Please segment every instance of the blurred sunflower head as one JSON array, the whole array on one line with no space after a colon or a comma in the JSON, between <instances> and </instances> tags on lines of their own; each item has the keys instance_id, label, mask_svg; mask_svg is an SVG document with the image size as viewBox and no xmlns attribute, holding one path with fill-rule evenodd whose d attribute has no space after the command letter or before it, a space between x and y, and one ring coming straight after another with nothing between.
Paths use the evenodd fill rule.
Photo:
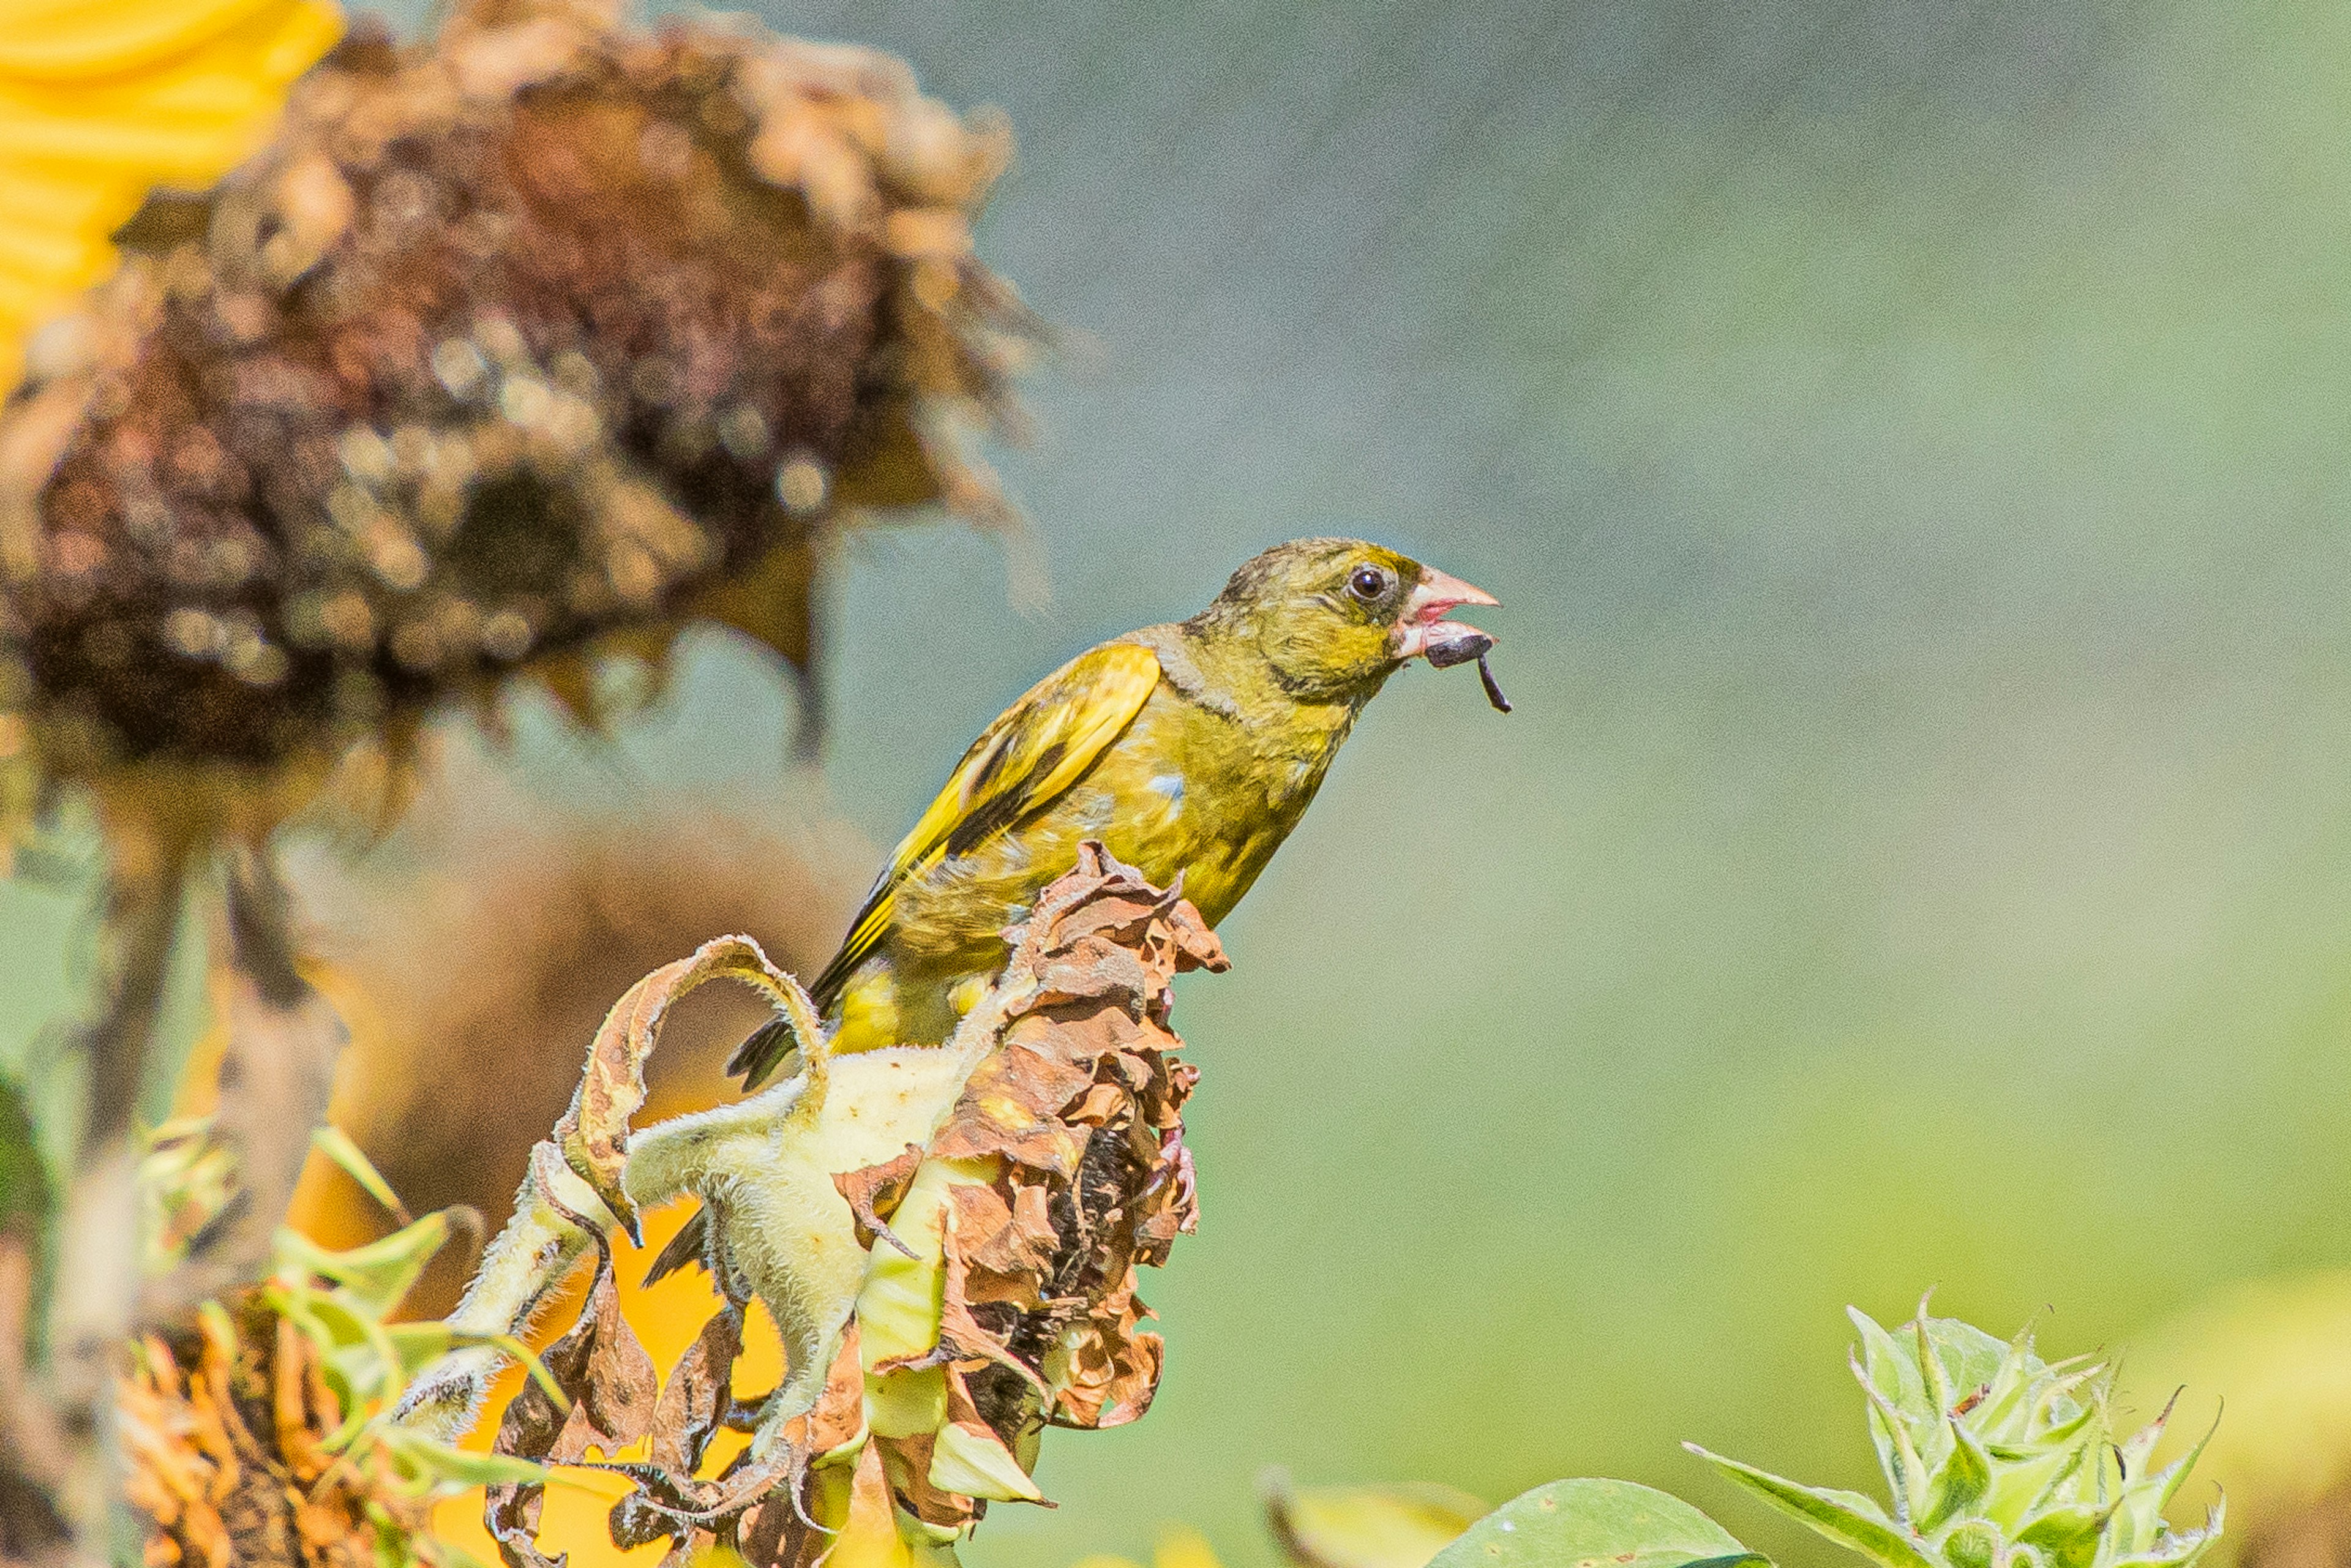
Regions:
<instances>
[{"instance_id":1,"label":"blurred sunflower head","mask_svg":"<svg viewBox=\"0 0 2351 1568\"><path fill-rule=\"evenodd\" d=\"M487 2L460 8L433 41L402 46L364 22L293 89L276 139L204 197L157 199L121 234L121 268L34 344L27 378L0 422L0 811L20 822L65 786L89 788L108 815L193 840L272 826L356 753L399 770L423 716L455 702L489 712L503 682L533 675L591 725L604 717L590 661L606 651L635 652L658 674L678 630L699 618L739 627L805 677L817 653L813 592L827 539L870 509L941 503L968 517L1000 521L1006 509L956 432L1008 418L1007 381L1030 333L1013 297L973 256L969 224L1008 155L1004 130L922 97L903 63L866 49L794 42L722 18L625 31L589 6Z\"/></svg>"}]
</instances>

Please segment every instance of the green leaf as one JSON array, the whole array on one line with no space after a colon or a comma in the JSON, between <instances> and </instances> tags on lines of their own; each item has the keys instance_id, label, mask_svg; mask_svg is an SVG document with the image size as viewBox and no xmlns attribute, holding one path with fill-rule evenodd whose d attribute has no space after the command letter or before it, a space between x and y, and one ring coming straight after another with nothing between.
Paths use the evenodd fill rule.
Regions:
<instances>
[{"instance_id":1,"label":"green leaf","mask_svg":"<svg viewBox=\"0 0 2351 1568\"><path fill-rule=\"evenodd\" d=\"M367 1392L356 1385L339 1357L347 1347L333 1326L318 1310L326 1294L305 1286L280 1283L266 1287L265 1297L270 1306L312 1343L320 1354L320 1370L341 1409L347 1412L342 1427L321 1441L328 1452L339 1452L367 1420Z\"/></svg>"},{"instance_id":2,"label":"green leaf","mask_svg":"<svg viewBox=\"0 0 2351 1568\"><path fill-rule=\"evenodd\" d=\"M2158 1510L2168 1507L2190 1471L2200 1458L2217 1431L2223 1411L2217 1409L2213 1423L2189 1450L2162 1470L2148 1483L2155 1495L2155 1506Z\"/></svg>"},{"instance_id":3,"label":"green leaf","mask_svg":"<svg viewBox=\"0 0 2351 1568\"><path fill-rule=\"evenodd\" d=\"M1924 1384L1926 1398L1931 1418L1939 1426L1956 1402L1957 1397L1949 1370L1939 1352L1939 1343L1930 1339L1928 1301L1922 1298L1912 1325L1917 1362Z\"/></svg>"},{"instance_id":4,"label":"green leaf","mask_svg":"<svg viewBox=\"0 0 2351 1568\"><path fill-rule=\"evenodd\" d=\"M2081 1446L2085 1437L2102 1418L2101 1407L2095 1402L2074 1402L2069 1396L2060 1395L2054 1407L2062 1411L2070 1406L2072 1414L2062 1414L2033 1440L2040 1446ZM2090 1446L2096 1446L2095 1438L2090 1438Z\"/></svg>"},{"instance_id":5,"label":"green leaf","mask_svg":"<svg viewBox=\"0 0 2351 1568\"><path fill-rule=\"evenodd\" d=\"M1687 1568L1693 1564L1757 1564L1769 1568L1768 1560L1750 1552L1701 1512L1668 1494L1628 1482L1601 1479L1556 1481L1529 1491L1480 1519L1431 1559L1427 1568Z\"/></svg>"},{"instance_id":6,"label":"green leaf","mask_svg":"<svg viewBox=\"0 0 2351 1568\"><path fill-rule=\"evenodd\" d=\"M1864 1365L1867 1383L1888 1401L1907 1412L1923 1405L1928 1396L1915 1356L1906 1352L1881 1325L1857 1307L1847 1307L1848 1317L1861 1336Z\"/></svg>"},{"instance_id":7,"label":"green leaf","mask_svg":"<svg viewBox=\"0 0 2351 1568\"><path fill-rule=\"evenodd\" d=\"M1927 1424L1938 1424L1928 1406L1917 1361L1867 1313L1849 1305L1846 1313L1861 1337L1861 1356L1853 1372L1870 1399L1869 1430L1890 1494L1906 1513L1924 1506L1927 1471L1919 1453L1914 1426L1922 1416Z\"/></svg>"},{"instance_id":8,"label":"green leaf","mask_svg":"<svg viewBox=\"0 0 2351 1568\"><path fill-rule=\"evenodd\" d=\"M1917 1439L1933 1465L1937 1488L1944 1488L1950 1467L1961 1467L1948 1479L1966 1485L1968 1467L1990 1468L1981 1434L1999 1429L1991 1425L1994 1413L1985 1408L2003 1377L2012 1378L2025 1369L2019 1357L2029 1355L2028 1341L2008 1345L1959 1320L1929 1318L1923 1301L1913 1331L1931 1404L1928 1416L1933 1429ZM1913 1519L1948 1521L1959 1512L1940 1491L1928 1507L1912 1509ZM1975 1456L1955 1454L1953 1445L1976 1447Z\"/></svg>"},{"instance_id":9,"label":"green leaf","mask_svg":"<svg viewBox=\"0 0 2351 1568\"><path fill-rule=\"evenodd\" d=\"M451 1225L446 1212L435 1212L376 1242L342 1251L329 1251L290 1228L280 1228L275 1240L280 1272L291 1270L316 1274L340 1285L356 1307L380 1319L394 1309L448 1238Z\"/></svg>"},{"instance_id":10,"label":"green leaf","mask_svg":"<svg viewBox=\"0 0 2351 1568\"><path fill-rule=\"evenodd\" d=\"M1961 1395L1994 1383L2002 1370L2011 1346L1959 1319L1930 1318L1923 1322L1923 1335L1932 1349L1937 1365L1935 1378L1947 1395L1938 1416L1948 1415L1950 1403Z\"/></svg>"},{"instance_id":11,"label":"green leaf","mask_svg":"<svg viewBox=\"0 0 2351 1568\"><path fill-rule=\"evenodd\" d=\"M2224 1526L2225 1501L2213 1505L2203 1526L2194 1531L2164 1534L2145 1552L2112 1558L2106 1568L2134 1568L2134 1564L2159 1565L2163 1568L2192 1568L2220 1538Z\"/></svg>"},{"instance_id":12,"label":"green leaf","mask_svg":"<svg viewBox=\"0 0 2351 1568\"><path fill-rule=\"evenodd\" d=\"M2005 1531L2012 1531L2051 1495L2053 1487L2080 1464L2080 1450L2059 1448L2047 1452L2020 1457L2001 1453L1992 1473L1992 1481L1980 1506L1980 1511Z\"/></svg>"},{"instance_id":13,"label":"green leaf","mask_svg":"<svg viewBox=\"0 0 2351 1568\"><path fill-rule=\"evenodd\" d=\"M1991 1489L1991 1462L1982 1447L1958 1418L1947 1422L1953 1445L1932 1478L1928 1505L1917 1517L1917 1528L1922 1532L1932 1533L1974 1508Z\"/></svg>"},{"instance_id":14,"label":"green leaf","mask_svg":"<svg viewBox=\"0 0 2351 1568\"><path fill-rule=\"evenodd\" d=\"M514 1456L461 1450L434 1441L411 1430L388 1425L372 1432L373 1441L402 1461L414 1476L455 1487L498 1484L544 1482L550 1477L547 1466Z\"/></svg>"},{"instance_id":15,"label":"green leaf","mask_svg":"<svg viewBox=\"0 0 2351 1568\"><path fill-rule=\"evenodd\" d=\"M321 1351L321 1369L348 1414L343 1426L322 1441L328 1451L338 1451L353 1437L375 1404L396 1397L405 1383L400 1354L384 1324L355 1307L348 1293L279 1284L270 1289L270 1302Z\"/></svg>"},{"instance_id":16,"label":"green leaf","mask_svg":"<svg viewBox=\"0 0 2351 1568\"><path fill-rule=\"evenodd\" d=\"M412 1218L389 1184L348 1134L331 1124L322 1124L312 1131L313 1145L348 1175L402 1226L410 1224Z\"/></svg>"},{"instance_id":17,"label":"green leaf","mask_svg":"<svg viewBox=\"0 0 2351 1568\"><path fill-rule=\"evenodd\" d=\"M1773 1505L1812 1526L1815 1531L1890 1568L1942 1568L1888 1518L1876 1502L1856 1493L1803 1486L1687 1443L1685 1447Z\"/></svg>"},{"instance_id":18,"label":"green leaf","mask_svg":"<svg viewBox=\"0 0 2351 1568\"><path fill-rule=\"evenodd\" d=\"M2071 1503L2053 1508L2026 1521L2016 1533L2017 1543L2035 1547L2046 1553L2056 1568L2085 1568L2095 1561L2109 1511L2089 1503Z\"/></svg>"},{"instance_id":19,"label":"green leaf","mask_svg":"<svg viewBox=\"0 0 2351 1568\"><path fill-rule=\"evenodd\" d=\"M1934 1473L1914 1441L1910 1417L1888 1402L1873 1385L1865 1383L1872 1434L1888 1482L1888 1495L1893 1504L1895 1523L1905 1528L1929 1510L1931 1500L1930 1489Z\"/></svg>"},{"instance_id":20,"label":"green leaf","mask_svg":"<svg viewBox=\"0 0 2351 1568\"><path fill-rule=\"evenodd\" d=\"M2033 1367L2046 1368L2036 1354L2033 1327L2029 1322L2011 1340L1988 1385L1984 1385L1983 1396L1978 1409L1976 1420L1989 1430L2008 1428L2024 1401L2031 1396L2034 1383Z\"/></svg>"}]
</instances>

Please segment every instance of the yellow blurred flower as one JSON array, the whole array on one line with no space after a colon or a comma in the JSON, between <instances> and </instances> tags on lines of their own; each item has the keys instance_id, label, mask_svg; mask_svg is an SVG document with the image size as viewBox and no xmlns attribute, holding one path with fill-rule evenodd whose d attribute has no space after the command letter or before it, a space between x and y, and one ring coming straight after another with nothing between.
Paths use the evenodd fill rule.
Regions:
<instances>
[{"instance_id":1,"label":"yellow blurred flower","mask_svg":"<svg viewBox=\"0 0 2351 1568\"><path fill-rule=\"evenodd\" d=\"M1262 1480L1268 1526L1285 1558L1298 1568L1421 1568L1489 1511L1483 1500L1434 1482L1292 1488L1284 1473L1273 1469Z\"/></svg>"},{"instance_id":2,"label":"yellow blurred flower","mask_svg":"<svg viewBox=\"0 0 2351 1568\"><path fill-rule=\"evenodd\" d=\"M1489 1510L1481 1500L1450 1488L1425 1483L1293 1488L1284 1473L1272 1469L1263 1479L1268 1526L1282 1556L1294 1568L1421 1568ZM1159 1534L1149 1568L1223 1568L1207 1540L1191 1529L1173 1525ZM1071 1568L1145 1568L1134 1560L1113 1554L1096 1554L1081 1560Z\"/></svg>"},{"instance_id":3,"label":"yellow blurred flower","mask_svg":"<svg viewBox=\"0 0 2351 1568\"><path fill-rule=\"evenodd\" d=\"M2351 1270L2337 1269L2237 1281L2218 1291L2143 1336L2130 1351L2137 1375L2156 1388L2182 1385L2226 1391L2227 1406L2199 1467L2227 1496L2230 1532L2210 1562L2284 1568L2341 1563L2351 1551Z\"/></svg>"},{"instance_id":4,"label":"yellow blurred flower","mask_svg":"<svg viewBox=\"0 0 2351 1568\"><path fill-rule=\"evenodd\" d=\"M30 335L113 267L112 235L158 186L200 189L221 177L263 141L293 82L332 47L342 32L342 14L329 0L0 0L0 390L16 384Z\"/></svg>"},{"instance_id":5,"label":"yellow blurred flower","mask_svg":"<svg viewBox=\"0 0 2351 1568\"><path fill-rule=\"evenodd\" d=\"M1156 1541L1150 1568L1223 1568L1220 1560L1205 1538L1191 1529L1177 1527L1164 1531ZM1081 1560L1071 1568L1144 1568L1131 1559L1113 1554L1095 1554Z\"/></svg>"}]
</instances>

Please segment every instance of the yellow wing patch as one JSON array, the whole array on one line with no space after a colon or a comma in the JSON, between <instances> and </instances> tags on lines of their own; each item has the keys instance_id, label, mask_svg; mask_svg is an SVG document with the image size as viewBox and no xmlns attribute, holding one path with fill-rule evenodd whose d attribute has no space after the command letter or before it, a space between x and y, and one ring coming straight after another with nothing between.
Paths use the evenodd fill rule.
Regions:
<instances>
[{"instance_id":1,"label":"yellow wing patch","mask_svg":"<svg viewBox=\"0 0 2351 1568\"><path fill-rule=\"evenodd\" d=\"M947 783L897 848L872 889L841 948L811 989L820 1005L829 1007L850 975L878 945L890 926L896 888L950 855L966 853L996 837L1061 794L1090 768L1106 747L1134 720L1160 678L1158 658L1149 647L1122 643L1099 645L1045 678L993 722L967 752Z\"/></svg>"},{"instance_id":2,"label":"yellow wing patch","mask_svg":"<svg viewBox=\"0 0 2351 1568\"><path fill-rule=\"evenodd\" d=\"M26 338L114 266L110 235L158 184L199 189L220 178L266 137L294 80L335 44L342 30L341 11L325 0L0 0L0 392L16 381Z\"/></svg>"}]
</instances>

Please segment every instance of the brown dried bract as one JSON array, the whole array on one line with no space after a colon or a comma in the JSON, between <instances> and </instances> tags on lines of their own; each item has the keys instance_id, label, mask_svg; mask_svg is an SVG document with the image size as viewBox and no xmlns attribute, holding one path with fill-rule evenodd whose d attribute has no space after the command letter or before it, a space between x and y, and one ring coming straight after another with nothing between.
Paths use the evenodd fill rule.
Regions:
<instances>
[{"instance_id":1,"label":"brown dried bract","mask_svg":"<svg viewBox=\"0 0 2351 1568\"><path fill-rule=\"evenodd\" d=\"M1181 1107L1198 1074L1173 1055L1182 1043L1166 1025L1173 977L1194 967L1227 968L1223 949L1190 906L1089 843L1075 870L1051 888L1038 908L1046 936L1019 955L1038 982L1034 998L1010 1019L1000 1048L976 1067L952 1115L927 1152L932 1158L995 1161L995 1181L953 1187L940 1343L925 1362L947 1367L948 1425L1011 1456L1032 1455L1039 1426L1113 1427L1143 1415L1156 1387L1162 1341L1141 1326L1148 1312L1134 1294L1136 1268L1164 1261L1174 1238L1197 1220L1190 1157L1181 1140ZM911 1439L873 1437L907 1511L934 1524L977 1518L986 1503L940 1495L925 1484L935 1434Z\"/></svg>"},{"instance_id":2,"label":"brown dried bract","mask_svg":"<svg viewBox=\"0 0 2351 1568\"><path fill-rule=\"evenodd\" d=\"M740 1310L730 1303L708 1321L663 1387L653 1422L652 1462L665 1469L689 1474L698 1468L708 1441L726 1426L734 1410L730 1372L742 1349L743 1319Z\"/></svg>"},{"instance_id":3,"label":"brown dried bract","mask_svg":"<svg viewBox=\"0 0 2351 1568\"><path fill-rule=\"evenodd\" d=\"M600 1241L596 1275L579 1322L540 1354L540 1362L562 1395L561 1403L537 1380L528 1381L506 1408L495 1445L498 1453L558 1464L580 1461L593 1447L608 1458L653 1430L668 1402L658 1398L656 1369L621 1311L610 1252ZM491 1486L486 1494L485 1521L510 1568L550 1568L534 1541L543 1500L542 1483L507 1482Z\"/></svg>"},{"instance_id":4,"label":"brown dried bract","mask_svg":"<svg viewBox=\"0 0 2351 1568\"><path fill-rule=\"evenodd\" d=\"M878 1237L911 1259L916 1254L887 1227L887 1218L903 1200L923 1160L925 1152L919 1145L909 1144L901 1156L878 1166L834 1176L833 1182L850 1206L858 1224L856 1233L860 1244L871 1249Z\"/></svg>"},{"instance_id":5,"label":"brown dried bract","mask_svg":"<svg viewBox=\"0 0 2351 1568\"><path fill-rule=\"evenodd\" d=\"M403 47L367 22L296 89L275 141L206 198L158 204L126 233L123 270L36 349L31 379L0 423L0 762L34 755L48 779L119 779L126 764L216 765L289 789L360 738L401 752L424 706L449 695L486 700L506 673L526 665L586 719L599 716L588 647L627 647L661 664L680 624L700 616L738 626L805 672L814 653L811 590L828 524L857 508L939 502L982 519L1006 515L988 476L949 434L955 423L1008 419L1008 378L1033 330L1008 291L972 255L969 223L1008 155L1003 127L924 98L902 62L864 49L779 39L735 19L670 20L652 33L622 30L584 5L478 0L428 43Z\"/></svg>"},{"instance_id":6,"label":"brown dried bract","mask_svg":"<svg viewBox=\"0 0 2351 1568\"><path fill-rule=\"evenodd\" d=\"M622 1186L630 1119L646 1098L643 1070L669 1007L708 979L728 977L762 991L799 1022L805 1037L817 1032L815 1008L796 980L775 967L750 938L729 936L707 941L689 957L663 967L631 988L607 1016L590 1048L579 1089L553 1132L556 1145L635 1239L640 1239L637 1215Z\"/></svg>"}]
</instances>

